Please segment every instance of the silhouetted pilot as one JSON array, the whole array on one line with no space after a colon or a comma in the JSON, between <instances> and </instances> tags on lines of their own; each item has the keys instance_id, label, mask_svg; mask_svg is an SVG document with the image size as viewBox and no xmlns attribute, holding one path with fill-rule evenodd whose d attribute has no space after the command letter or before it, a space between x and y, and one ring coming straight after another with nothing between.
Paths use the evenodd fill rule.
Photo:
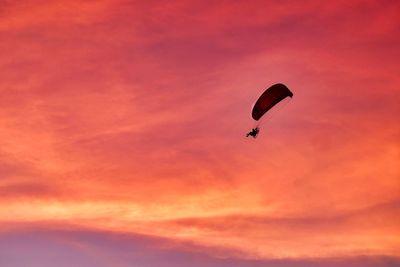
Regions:
<instances>
[{"instance_id":1,"label":"silhouetted pilot","mask_svg":"<svg viewBox=\"0 0 400 267\"><path fill-rule=\"evenodd\" d=\"M253 136L251 137L256 138L256 136L257 136L259 132L259 128L257 127L255 128L253 128L250 132L246 134L246 137Z\"/></svg>"}]
</instances>

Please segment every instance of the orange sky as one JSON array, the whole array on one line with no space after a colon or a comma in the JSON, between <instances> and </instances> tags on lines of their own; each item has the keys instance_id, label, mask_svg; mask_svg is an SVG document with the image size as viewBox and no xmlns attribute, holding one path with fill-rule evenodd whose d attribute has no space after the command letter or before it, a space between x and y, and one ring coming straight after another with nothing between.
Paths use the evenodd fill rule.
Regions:
<instances>
[{"instance_id":1,"label":"orange sky","mask_svg":"<svg viewBox=\"0 0 400 267\"><path fill-rule=\"evenodd\" d=\"M148 236L155 239L153 246L159 249L165 242L192 244L181 251L199 250L210 257L243 260L298 260L358 257L400 257L400 175L399 164L400 124L399 87L400 5L398 1L238 1L42 1L5 1L0 4L0 222L0 249L7 234L21 234L26 229L49 229L65 229L112 234L119 240L119 234ZM265 88L277 82L285 83L294 93L293 99L263 123L259 138L251 140L243 136L254 125L250 115L252 105ZM112 261L109 266L126 266Z\"/></svg>"}]
</instances>

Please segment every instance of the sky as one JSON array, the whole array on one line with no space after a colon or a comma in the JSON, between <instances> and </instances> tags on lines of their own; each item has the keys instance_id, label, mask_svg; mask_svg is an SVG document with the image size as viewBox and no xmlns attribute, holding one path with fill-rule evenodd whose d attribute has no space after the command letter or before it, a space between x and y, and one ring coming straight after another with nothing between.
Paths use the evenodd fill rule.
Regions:
<instances>
[{"instance_id":1,"label":"sky","mask_svg":"<svg viewBox=\"0 0 400 267\"><path fill-rule=\"evenodd\" d=\"M243 267L363 267L400 265L400 49L400 2L395 0L278 1L272 0L168 1L100 0L96 1L2 0L0 4L0 266L6 267L82 266L87 267L176 267L180 266ZM252 105L266 88L275 83L285 83L295 95L261 121L259 138L246 138L245 134L256 125L251 116Z\"/></svg>"}]
</instances>

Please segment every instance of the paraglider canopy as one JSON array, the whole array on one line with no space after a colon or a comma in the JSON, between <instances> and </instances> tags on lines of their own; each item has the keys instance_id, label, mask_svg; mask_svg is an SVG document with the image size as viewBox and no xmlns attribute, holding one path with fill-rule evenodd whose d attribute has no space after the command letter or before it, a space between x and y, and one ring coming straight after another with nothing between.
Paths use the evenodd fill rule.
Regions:
<instances>
[{"instance_id":1,"label":"paraglider canopy","mask_svg":"<svg viewBox=\"0 0 400 267\"><path fill-rule=\"evenodd\" d=\"M264 92L259 98L255 104L252 111L252 115L253 119L257 121L267 112L273 107L281 101L287 97L292 97L293 93L283 84L278 83L278 84L273 85L264 91Z\"/></svg>"}]
</instances>

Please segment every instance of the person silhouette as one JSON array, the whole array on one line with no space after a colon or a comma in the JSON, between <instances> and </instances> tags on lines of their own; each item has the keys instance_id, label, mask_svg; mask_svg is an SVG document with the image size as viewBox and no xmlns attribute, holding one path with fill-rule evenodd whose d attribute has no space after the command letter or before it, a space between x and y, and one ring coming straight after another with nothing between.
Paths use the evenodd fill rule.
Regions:
<instances>
[{"instance_id":1,"label":"person silhouette","mask_svg":"<svg viewBox=\"0 0 400 267\"><path fill-rule=\"evenodd\" d=\"M251 137L256 138L259 132L259 128L257 127L255 128L253 128L250 132L246 134L246 137L253 136Z\"/></svg>"}]
</instances>

